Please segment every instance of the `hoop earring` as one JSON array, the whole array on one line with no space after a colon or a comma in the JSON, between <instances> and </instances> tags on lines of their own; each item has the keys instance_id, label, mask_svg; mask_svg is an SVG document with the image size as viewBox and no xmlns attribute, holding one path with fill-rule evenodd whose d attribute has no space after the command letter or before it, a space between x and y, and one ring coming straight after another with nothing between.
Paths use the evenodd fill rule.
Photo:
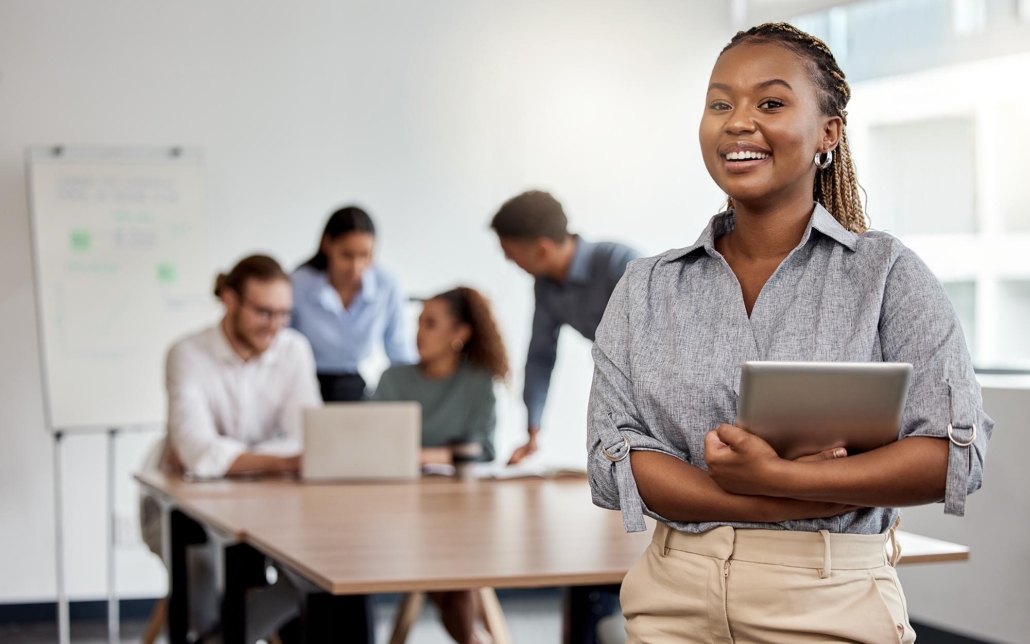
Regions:
<instances>
[{"instance_id":1,"label":"hoop earring","mask_svg":"<svg viewBox=\"0 0 1030 644\"><path fill-rule=\"evenodd\" d=\"M824 161L820 163L820 157L822 153L817 152L814 157L814 165L821 170L828 168L831 164L833 160L833 152L834 151L830 150L825 153L826 156Z\"/></svg>"},{"instance_id":2,"label":"hoop earring","mask_svg":"<svg viewBox=\"0 0 1030 644\"><path fill-rule=\"evenodd\" d=\"M455 339L451 344L452 349L456 352L460 352L465 346L463 342L457 339Z\"/></svg>"}]
</instances>

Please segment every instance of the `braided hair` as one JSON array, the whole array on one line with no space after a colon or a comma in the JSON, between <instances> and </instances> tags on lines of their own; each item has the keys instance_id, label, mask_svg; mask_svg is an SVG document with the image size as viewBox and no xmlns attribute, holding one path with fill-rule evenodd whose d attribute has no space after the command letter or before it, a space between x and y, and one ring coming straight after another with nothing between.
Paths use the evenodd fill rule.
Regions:
<instances>
[{"instance_id":1,"label":"braided hair","mask_svg":"<svg viewBox=\"0 0 1030 644\"><path fill-rule=\"evenodd\" d=\"M719 55L741 44L775 43L784 46L799 55L808 64L811 78L821 94L820 108L824 115L840 117L846 127L847 121L846 107L852 94L844 74L827 45L821 40L787 23L766 23L737 33ZM868 227L845 128L842 133L831 165L825 169L818 169L814 189L814 200L820 203L848 230L860 234L866 231ZM729 198L728 207L733 208L733 200Z\"/></svg>"}]
</instances>

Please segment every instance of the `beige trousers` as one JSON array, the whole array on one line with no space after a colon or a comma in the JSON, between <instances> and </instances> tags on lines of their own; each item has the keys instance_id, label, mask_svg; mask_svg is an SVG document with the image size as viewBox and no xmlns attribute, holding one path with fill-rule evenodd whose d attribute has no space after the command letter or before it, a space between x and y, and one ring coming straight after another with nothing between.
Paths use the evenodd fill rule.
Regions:
<instances>
[{"instance_id":1,"label":"beige trousers","mask_svg":"<svg viewBox=\"0 0 1030 644\"><path fill-rule=\"evenodd\" d=\"M886 548L887 535L850 535L763 530L736 530L726 526L698 535L679 532L659 523L649 547L624 578L621 598L629 644L703 643L707 644L841 642L879 644L915 642L901 587Z\"/></svg>"}]
</instances>

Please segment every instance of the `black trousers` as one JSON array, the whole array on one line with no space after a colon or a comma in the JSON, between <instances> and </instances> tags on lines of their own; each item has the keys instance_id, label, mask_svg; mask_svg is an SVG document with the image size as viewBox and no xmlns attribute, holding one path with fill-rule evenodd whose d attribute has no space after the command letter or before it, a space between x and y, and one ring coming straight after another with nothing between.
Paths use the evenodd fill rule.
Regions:
<instances>
[{"instance_id":1,"label":"black trousers","mask_svg":"<svg viewBox=\"0 0 1030 644\"><path fill-rule=\"evenodd\" d=\"M318 379L322 397L325 402L353 402L365 400L366 395L366 383L360 374L334 374L318 373Z\"/></svg>"},{"instance_id":2,"label":"black trousers","mask_svg":"<svg viewBox=\"0 0 1030 644\"><path fill-rule=\"evenodd\" d=\"M597 626L602 619L621 610L619 596L621 585L614 585L573 587L568 590L567 607L568 612L567 617L568 641L574 644L597 644Z\"/></svg>"}]
</instances>

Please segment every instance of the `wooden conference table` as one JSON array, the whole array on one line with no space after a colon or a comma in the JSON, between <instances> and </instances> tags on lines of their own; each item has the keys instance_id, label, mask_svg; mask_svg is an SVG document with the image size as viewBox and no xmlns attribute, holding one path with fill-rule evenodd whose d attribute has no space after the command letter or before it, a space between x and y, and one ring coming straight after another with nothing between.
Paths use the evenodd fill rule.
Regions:
<instances>
[{"instance_id":1,"label":"wooden conference table","mask_svg":"<svg viewBox=\"0 0 1030 644\"><path fill-rule=\"evenodd\" d=\"M619 513L593 507L586 478L461 481L432 477L415 483L326 485L300 483L291 479L188 481L153 472L136 475L146 493L160 500L170 513L166 550L171 549L169 624L172 644L186 641L184 596L185 568L184 546L197 541L199 527L218 534L226 545L224 619L242 620L243 591L233 594L233 587L246 588L246 580L236 580L233 568L242 558L265 557L311 585L311 593L304 619L322 625L305 629L322 639L341 632L331 624L335 600L350 595L472 589L481 587L512 588L577 587L618 584L649 543L651 532L625 534ZM904 564L967 560L969 548L899 531ZM585 634L576 631L587 601L572 594L566 605L565 641L580 642ZM224 644L242 638L242 625L222 624L230 633Z\"/></svg>"}]
</instances>

